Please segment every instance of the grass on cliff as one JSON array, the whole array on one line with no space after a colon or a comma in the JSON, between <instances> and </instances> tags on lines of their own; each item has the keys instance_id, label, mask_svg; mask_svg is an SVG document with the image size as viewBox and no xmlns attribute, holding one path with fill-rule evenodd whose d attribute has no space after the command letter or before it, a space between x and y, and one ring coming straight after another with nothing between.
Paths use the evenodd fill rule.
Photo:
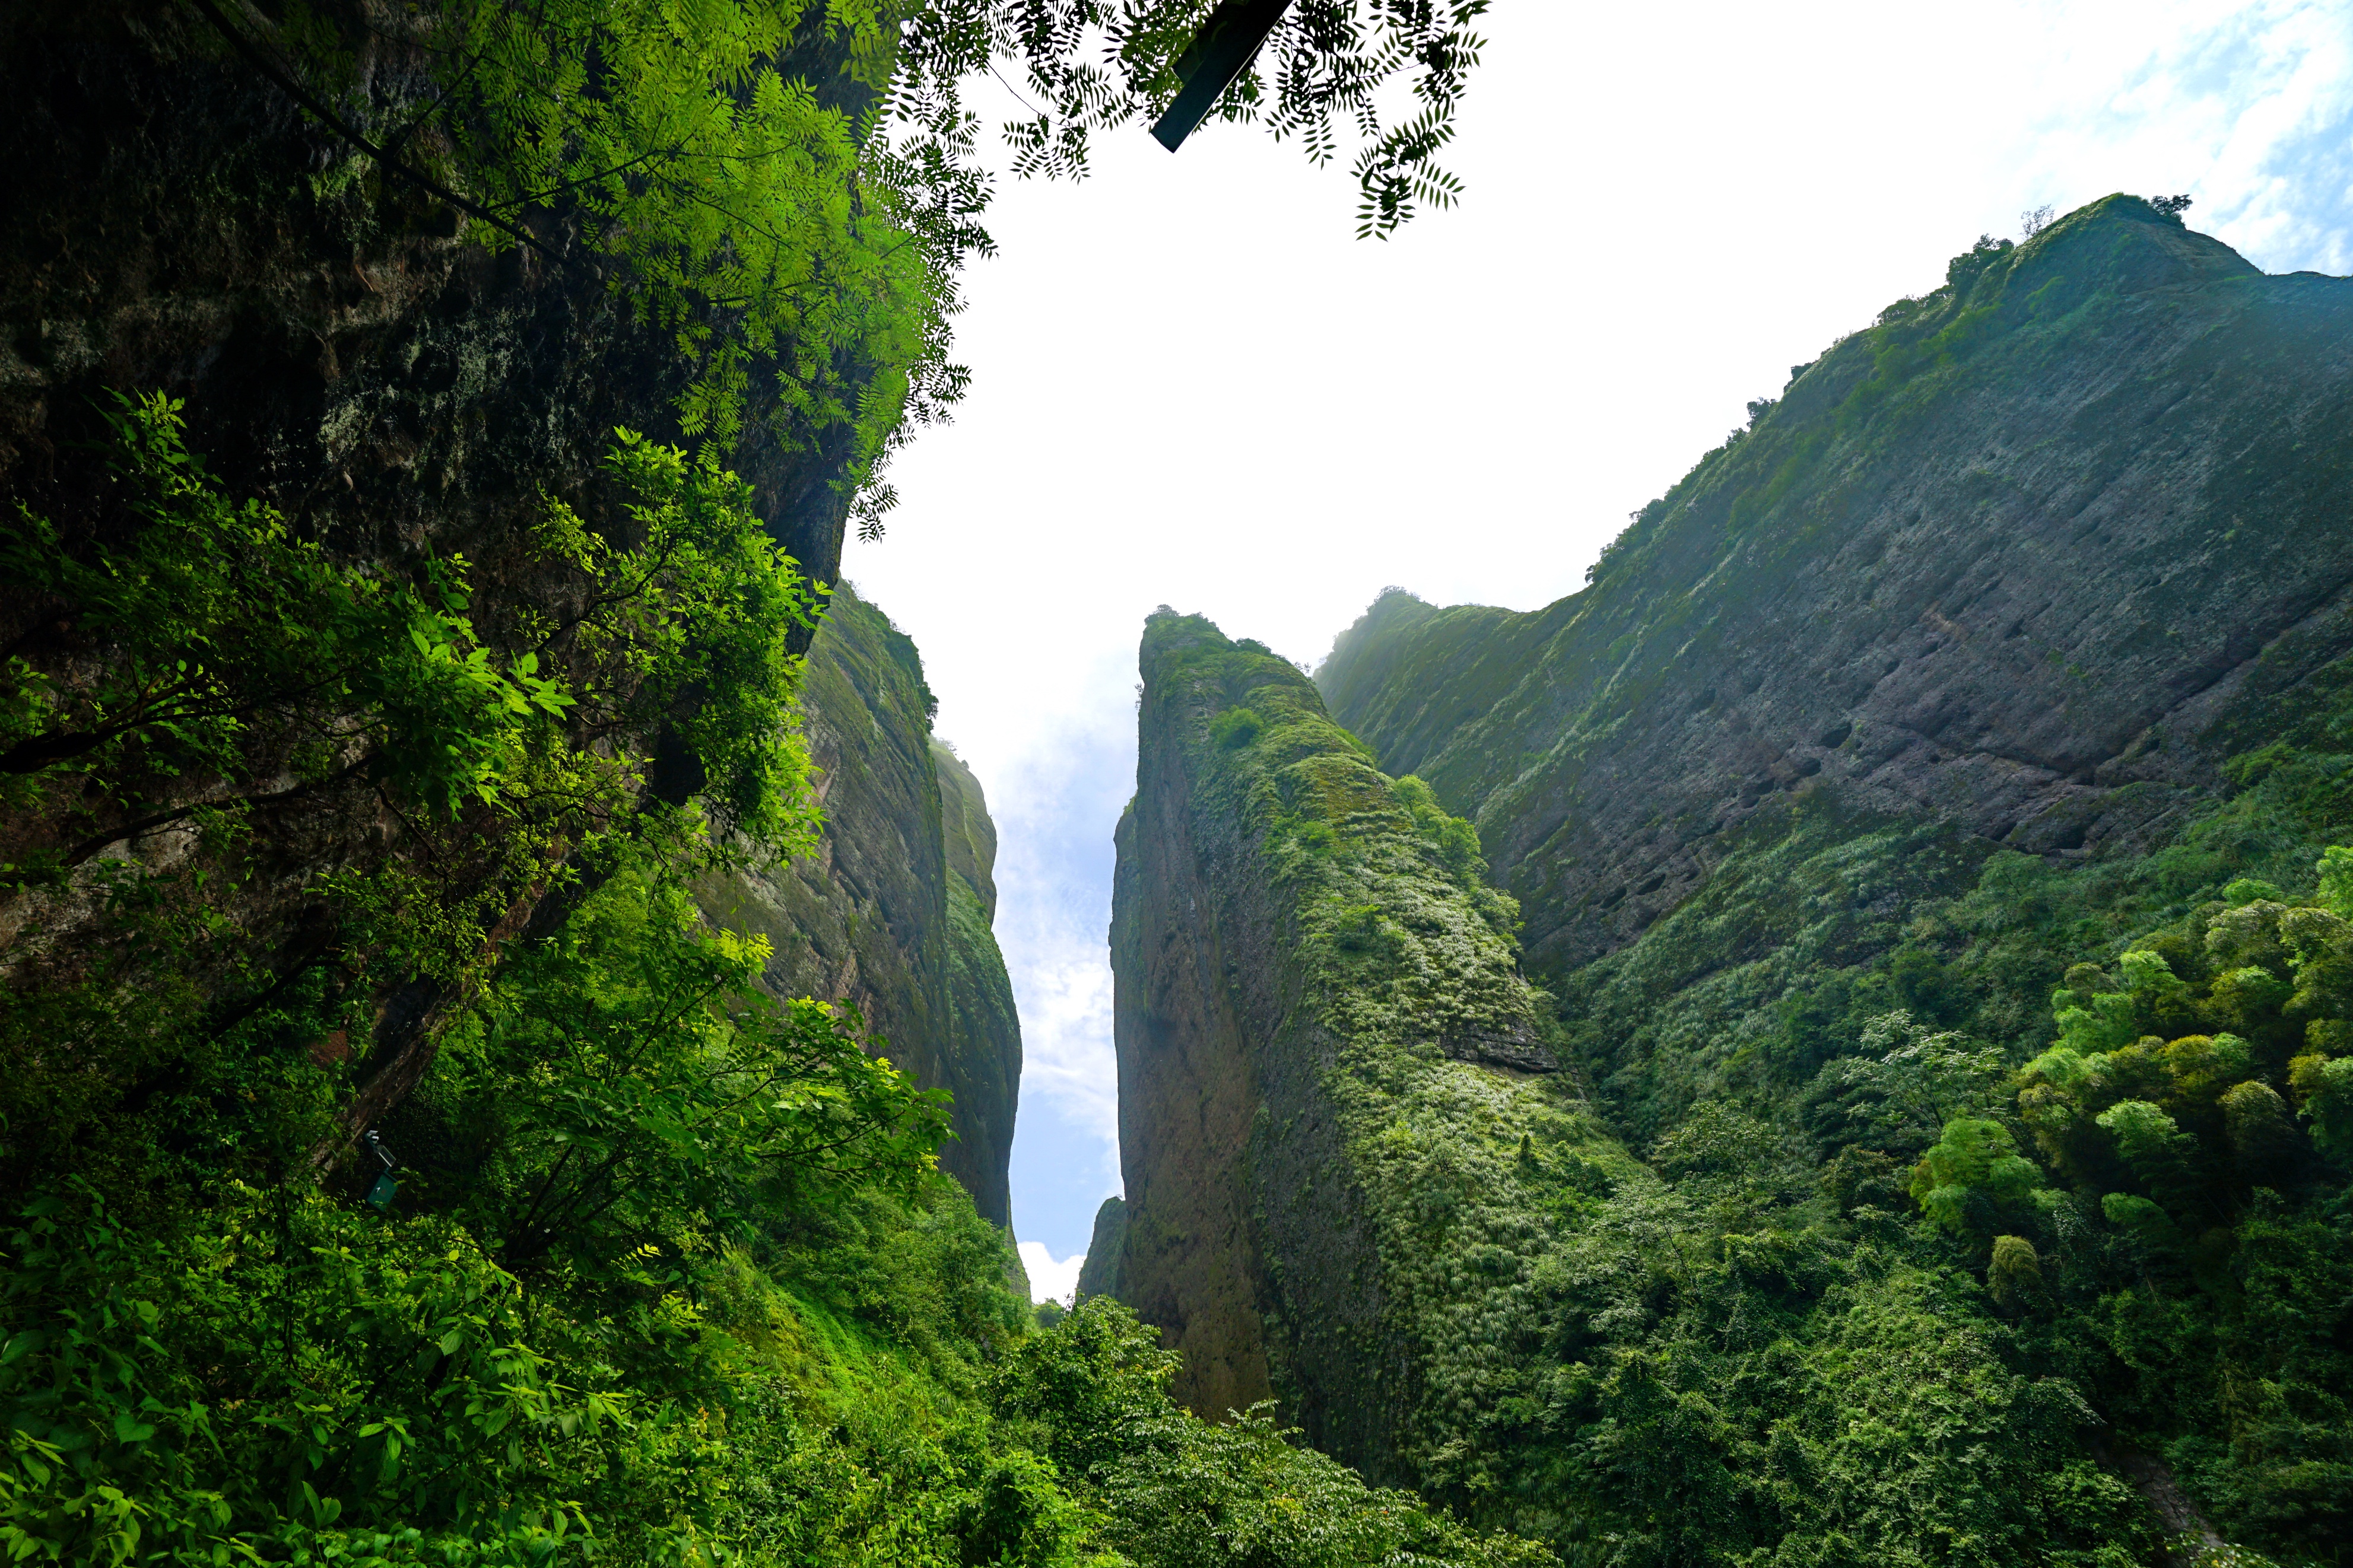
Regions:
<instances>
[{"instance_id":1,"label":"grass on cliff","mask_svg":"<svg viewBox=\"0 0 2353 1568\"><path fill-rule=\"evenodd\" d=\"M2118 1456L2158 1455L2246 1562L2341 1565L2353 1519L2346 1160L2353 1152L2353 1083L2333 1054L2353 1047L2332 906L2314 894L2322 847L2353 834L2353 762L2327 679L2253 723L2266 742L2232 764L2232 790L2156 851L2067 865L1994 851L1941 826L1852 818L1811 795L1749 830L1701 892L1620 953L1556 980L1557 1005L1514 976L1508 907L1482 900L1474 846L1412 779L1385 780L1281 661L1204 637L1166 671L1208 698L1191 756L1196 777L1256 829L1292 909L1314 1006L1343 1044L1324 1088L1344 1120L1350 1182L1377 1232L1382 1321L1409 1347L1409 1458L1426 1492L1588 1563L2036 1563L2120 1568L2157 1560L2162 1529ZM1599 1096L1445 1057L1446 1030L1521 1020L1590 1071ZM2083 1048L2027 1071L2055 1037Z\"/></svg>"}]
</instances>

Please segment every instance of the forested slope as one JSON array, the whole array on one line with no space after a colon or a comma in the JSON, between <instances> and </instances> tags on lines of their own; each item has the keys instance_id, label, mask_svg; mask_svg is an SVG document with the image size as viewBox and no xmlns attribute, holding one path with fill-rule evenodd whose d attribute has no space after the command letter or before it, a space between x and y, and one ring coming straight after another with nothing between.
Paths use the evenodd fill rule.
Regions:
<instances>
[{"instance_id":1,"label":"forested slope","mask_svg":"<svg viewBox=\"0 0 2353 1568\"><path fill-rule=\"evenodd\" d=\"M1124 832L1115 926L1126 1202L1115 1289L1177 1342L1258 1334L1270 1386L1338 1453L1595 1563L2159 1563L2231 1545L2237 1561L2340 1563L2353 1533L2353 994L2341 979L2353 910L2346 595L2353 580L2353 284L2263 275L2147 204L2120 196L1955 261L1947 286L1835 346L1626 531L1581 594L1529 615L1385 595L1317 674L1323 702L1278 660L1190 621L1149 624L1137 801ZM1493 972L1526 998L1531 1057L1471 1049L1439 1017ZM1450 902L1510 895L1492 955L1456 944ZM1482 875L1435 894L1448 853ZM1331 1378L1330 1337L1365 1364Z\"/></svg>"}]
</instances>

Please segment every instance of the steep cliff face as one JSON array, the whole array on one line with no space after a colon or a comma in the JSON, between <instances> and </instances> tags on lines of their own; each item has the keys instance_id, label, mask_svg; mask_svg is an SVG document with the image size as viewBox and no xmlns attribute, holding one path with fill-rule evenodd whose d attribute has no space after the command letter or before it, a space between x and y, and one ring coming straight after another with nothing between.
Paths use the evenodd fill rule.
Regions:
<instances>
[{"instance_id":1,"label":"steep cliff face","mask_svg":"<svg viewBox=\"0 0 2353 1568\"><path fill-rule=\"evenodd\" d=\"M0 179L10 220L0 238L0 506L22 505L54 524L67 552L119 544L142 526L104 457L109 394L164 393L185 402L188 446L229 500L265 503L335 560L398 584L461 555L470 566L473 618L502 659L535 640L526 622L565 579L537 531L554 498L603 522L622 499L600 467L618 426L680 441L678 398L694 372L671 327L634 317L565 220L533 216L541 248L491 252L463 238L452 208L380 175L370 159L313 121L188 7L126 0L119 4L12 5L0 20ZM183 826L158 833L142 822L226 792L202 771L158 784L140 810L109 814L77 797L11 813L0 853L13 866L69 852L211 876L208 903L244 932L261 983L301 973L337 936L317 892L320 879L439 863L448 898L498 897L505 934L529 925L550 882L525 878L519 898L483 867L449 870L446 851L382 798L373 771L286 789L284 758L263 756L237 862L210 858ZM835 574L846 513L847 432L789 440L758 405L725 460L748 481L761 521L817 581ZM385 993L349 1132L396 1100L417 1077L448 998L439 986L409 982ZM362 3L314 10L320 26L359 40L353 92L383 124L398 124L436 89L425 63ZM111 650L72 614L30 593L0 596L0 643L47 672L100 668ZM79 883L62 899L14 888L0 896L0 932L38 929L65 972L102 904ZM597 740L650 753L647 788L675 803L702 783L666 723ZM817 28L804 66L830 99L845 85ZM503 820L487 810L467 826L476 847L494 846Z\"/></svg>"},{"instance_id":2,"label":"steep cliff face","mask_svg":"<svg viewBox=\"0 0 2353 1568\"><path fill-rule=\"evenodd\" d=\"M946 861L948 1045L942 1058L941 1082L955 1096L957 1144L943 1156L943 1164L965 1183L983 1213L1002 1226L1010 1226L1009 1163L1016 1121L1022 1057L1019 1020L1006 966L992 929L997 900L993 873L997 837L980 784L954 752L935 739L931 748L942 795Z\"/></svg>"},{"instance_id":3,"label":"steep cliff face","mask_svg":"<svg viewBox=\"0 0 2353 1568\"><path fill-rule=\"evenodd\" d=\"M2353 282L2264 276L2141 202L2113 197L2015 247L1986 245L1954 263L1949 284L1798 371L1785 397L1636 521L1582 593L1532 615L1386 595L1338 642L1312 697L1281 661L1171 616L1146 630L1138 796L1122 830L1113 932L1126 1195L1119 1253L1099 1278L1235 1388L1262 1384L1333 1451L1599 1563L2157 1563L2174 1536L2246 1542L2281 1563L2335 1563L2353 1521L2353 1475L2334 1415L2353 1394L2346 1176L2353 1146L2353 889L2332 846L2353 842Z\"/></svg>"},{"instance_id":4,"label":"steep cliff face","mask_svg":"<svg viewBox=\"0 0 2353 1568\"><path fill-rule=\"evenodd\" d=\"M2353 643L2353 281L2304 275L2273 278L2135 198L2117 196L2074 213L2019 247L1983 247L1954 261L1946 288L1896 306L1796 374L1777 405L1644 512L1602 559L1589 589L1529 615L1387 596L1337 642L1318 679L1334 710L1394 771L1417 773L1480 826L1499 876L1524 901L1531 962L1556 974L1620 946L1698 889L1746 824L1799 795L1828 791L1849 811L1950 821L1981 845L2066 858L2147 844L2201 808L2251 703L2299 687Z\"/></svg>"},{"instance_id":5,"label":"steep cliff face","mask_svg":"<svg viewBox=\"0 0 2353 1568\"><path fill-rule=\"evenodd\" d=\"M1113 1194L1100 1205L1075 1289L1077 1298L1101 1295L1121 1300L1124 1286L1123 1261L1124 1256L1127 1207L1123 1195Z\"/></svg>"},{"instance_id":6,"label":"steep cliff face","mask_svg":"<svg viewBox=\"0 0 2353 1568\"><path fill-rule=\"evenodd\" d=\"M591 484L616 424L677 439L676 396L691 373L667 327L633 321L592 258L553 221L541 242L576 265L516 248L497 256L456 238L457 213L406 185L378 178L369 159L316 122L185 8L134 0L92 5L13 5L0 25L0 83L14 108L0 131L10 223L0 245L0 480L9 495L86 527L108 481L101 467L72 460L104 391L160 389L188 400L193 444L234 490L268 499L343 550L400 560L426 548L490 560L545 490L576 496ZM847 501L832 490L846 447L791 450L753 419L730 463L754 485L763 516L813 577L832 578ZM434 90L421 63L379 34L364 68L373 110L396 117ZM849 108L863 91L826 68L827 41L815 36L796 66ZM326 5L321 23L366 32L365 5Z\"/></svg>"},{"instance_id":7,"label":"steep cliff face","mask_svg":"<svg viewBox=\"0 0 2353 1568\"><path fill-rule=\"evenodd\" d=\"M803 694L804 726L827 822L818 855L705 881L699 895L714 921L766 936L774 949L765 983L779 997L814 996L854 1005L889 1058L927 1087L952 1092L955 1140L941 1150L940 1162L971 1194L979 1211L1001 1227L1009 1224L1008 1165L1020 1074L1020 1033L1004 963L993 936L995 832L978 781L930 731L933 701L915 645L846 584L837 589L811 650Z\"/></svg>"},{"instance_id":8,"label":"steep cliff face","mask_svg":"<svg viewBox=\"0 0 2353 1568\"><path fill-rule=\"evenodd\" d=\"M978 781L951 746L935 739L931 748L941 794L943 833L948 867L975 898L983 920L993 924L997 898L993 871L998 838Z\"/></svg>"},{"instance_id":9,"label":"steep cliff face","mask_svg":"<svg viewBox=\"0 0 2353 1568\"><path fill-rule=\"evenodd\" d=\"M1513 966L1513 905L1481 883L1475 836L1432 805L1427 789L1377 773L1295 668L1252 643L1231 643L1205 621L1162 613L1146 626L1137 796L1120 825L1112 937L1125 1203L1097 1227L1116 1256L1089 1259L1090 1284L1116 1289L1185 1354L1178 1396L1208 1415L1273 1395L1319 1446L1384 1478L1430 1479L1460 1332L1472 1303L1453 1269L1467 1257L1482 1278L1508 1274L1535 1238L1496 1205L1509 1194L1552 1186L1550 1168L1517 1157L1529 1136L1583 1170L1579 1148L1614 1159L1544 1040L1541 1006Z\"/></svg>"}]
</instances>

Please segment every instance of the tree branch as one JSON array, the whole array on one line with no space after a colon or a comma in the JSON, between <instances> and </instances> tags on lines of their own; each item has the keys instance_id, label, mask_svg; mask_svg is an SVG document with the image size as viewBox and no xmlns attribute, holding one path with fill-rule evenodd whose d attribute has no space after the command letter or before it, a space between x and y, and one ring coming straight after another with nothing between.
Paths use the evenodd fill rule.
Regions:
<instances>
[{"instance_id":1,"label":"tree branch","mask_svg":"<svg viewBox=\"0 0 2353 1568\"><path fill-rule=\"evenodd\" d=\"M570 268L575 265L524 229L404 163L385 149L380 148L298 83L228 19L213 0L189 1L238 53L318 121L369 156L384 171L416 186L503 232L543 255L560 268Z\"/></svg>"}]
</instances>

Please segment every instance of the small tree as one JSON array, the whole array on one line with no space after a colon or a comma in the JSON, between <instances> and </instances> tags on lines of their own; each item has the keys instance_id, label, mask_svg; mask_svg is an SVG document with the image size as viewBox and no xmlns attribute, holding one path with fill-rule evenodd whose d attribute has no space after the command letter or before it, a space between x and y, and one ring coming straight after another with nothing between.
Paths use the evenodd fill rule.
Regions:
<instances>
[{"instance_id":1,"label":"small tree","mask_svg":"<svg viewBox=\"0 0 2353 1568\"><path fill-rule=\"evenodd\" d=\"M2042 1292L2043 1282L2038 1252L2028 1239L2011 1234L1996 1237L1987 1276L1989 1289L1999 1305L2014 1310L2029 1302Z\"/></svg>"}]
</instances>

